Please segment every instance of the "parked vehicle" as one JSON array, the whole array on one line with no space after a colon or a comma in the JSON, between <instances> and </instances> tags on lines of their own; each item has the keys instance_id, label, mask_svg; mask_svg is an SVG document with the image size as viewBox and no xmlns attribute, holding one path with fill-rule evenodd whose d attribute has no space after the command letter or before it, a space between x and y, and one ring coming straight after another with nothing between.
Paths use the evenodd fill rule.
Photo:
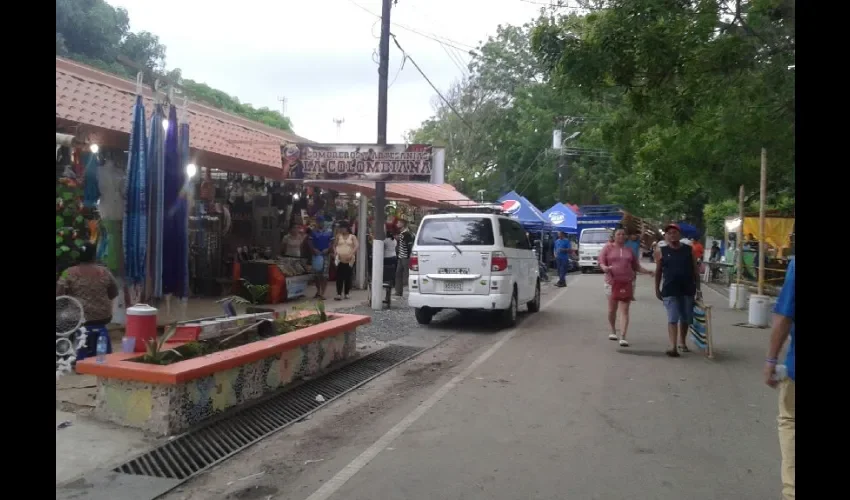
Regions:
<instances>
[{"instance_id":1,"label":"parked vehicle","mask_svg":"<svg viewBox=\"0 0 850 500\"><path fill-rule=\"evenodd\" d=\"M410 260L409 294L408 303L414 307L417 321L421 324L429 324L434 314L444 309L473 310L487 310L499 315L506 326L515 326L519 306L525 304L530 312L537 312L540 307L540 282L538 261L525 231L517 221L504 215L491 213L450 213L429 215L421 221Z\"/></svg>"},{"instance_id":2,"label":"parked vehicle","mask_svg":"<svg viewBox=\"0 0 850 500\"><path fill-rule=\"evenodd\" d=\"M578 264L582 273L599 270L598 258L602 249L609 241L611 235L616 228L623 227L629 234L636 233L640 235L642 247L649 248L656 237L657 229L650 223L623 210L619 205L590 205L580 207L581 215L577 217L577 226L579 233L579 243L578 248L579 260Z\"/></svg>"}]
</instances>

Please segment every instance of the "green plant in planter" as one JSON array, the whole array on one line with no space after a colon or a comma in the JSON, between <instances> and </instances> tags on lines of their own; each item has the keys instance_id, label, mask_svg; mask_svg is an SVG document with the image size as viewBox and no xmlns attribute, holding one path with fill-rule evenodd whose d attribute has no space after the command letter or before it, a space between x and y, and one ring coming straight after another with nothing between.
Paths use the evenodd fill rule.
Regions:
<instances>
[{"instance_id":1,"label":"green plant in planter","mask_svg":"<svg viewBox=\"0 0 850 500\"><path fill-rule=\"evenodd\" d=\"M328 321L328 318L325 307L325 303L322 301L318 301L315 307L318 317L319 315L320 322L324 322Z\"/></svg>"},{"instance_id":2,"label":"green plant in planter","mask_svg":"<svg viewBox=\"0 0 850 500\"><path fill-rule=\"evenodd\" d=\"M142 358L143 362L154 364L164 364L168 356L172 355L176 357L182 357L181 353L175 349L162 350L164 346L176 332L176 323L167 328L165 333L158 339L151 339L146 342L146 353Z\"/></svg>"},{"instance_id":3,"label":"green plant in planter","mask_svg":"<svg viewBox=\"0 0 850 500\"><path fill-rule=\"evenodd\" d=\"M248 299L239 295L232 295L219 300L218 303L231 302L233 305L246 306L250 305L255 307L262 304L264 299L268 293L270 288L269 284L261 285L254 285L248 280L244 278L240 280L242 282L242 286L248 294Z\"/></svg>"}]
</instances>

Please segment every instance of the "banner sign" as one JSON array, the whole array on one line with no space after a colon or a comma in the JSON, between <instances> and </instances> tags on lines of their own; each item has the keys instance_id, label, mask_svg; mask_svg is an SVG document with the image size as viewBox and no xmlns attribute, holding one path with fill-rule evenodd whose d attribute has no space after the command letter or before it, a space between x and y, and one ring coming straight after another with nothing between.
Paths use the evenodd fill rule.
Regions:
<instances>
[{"instance_id":1,"label":"banner sign","mask_svg":"<svg viewBox=\"0 0 850 500\"><path fill-rule=\"evenodd\" d=\"M420 144L402 145L379 145L335 144L325 145L317 144L298 143L281 146L284 178L289 181L311 181L334 182L361 181L406 182L420 182L424 183L441 182L443 169L444 156L440 150L429 145Z\"/></svg>"}]
</instances>

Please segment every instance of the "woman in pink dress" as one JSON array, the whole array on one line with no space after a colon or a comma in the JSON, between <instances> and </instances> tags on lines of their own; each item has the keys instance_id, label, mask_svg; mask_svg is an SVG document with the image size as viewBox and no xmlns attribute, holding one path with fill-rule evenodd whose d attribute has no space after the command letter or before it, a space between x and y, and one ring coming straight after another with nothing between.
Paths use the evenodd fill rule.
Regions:
<instances>
[{"instance_id":1,"label":"woman in pink dress","mask_svg":"<svg viewBox=\"0 0 850 500\"><path fill-rule=\"evenodd\" d=\"M599 258L600 267L605 274L605 288L608 299L608 317L611 329L608 339L618 341L621 347L629 347L627 337L629 322L629 311L630 303L634 298L634 290L633 283L636 279L636 273L652 275L655 273L643 269L635 255L625 244L626 239L625 230L621 228L614 231L614 241L604 247ZM618 335L616 327L616 318L618 307L622 317L622 334Z\"/></svg>"}]
</instances>

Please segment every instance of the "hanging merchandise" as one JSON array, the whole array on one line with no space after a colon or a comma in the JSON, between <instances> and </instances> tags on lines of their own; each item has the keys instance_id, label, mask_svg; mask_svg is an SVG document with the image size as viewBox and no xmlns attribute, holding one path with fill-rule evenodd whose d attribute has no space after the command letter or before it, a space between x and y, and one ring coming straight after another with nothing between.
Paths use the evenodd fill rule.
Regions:
<instances>
[{"instance_id":1,"label":"hanging merchandise","mask_svg":"<svg viewBox=\"0 0 850 500\"><path fill-rule=\"evenodd\" d=\"M205 168L205 177L200 186L200 196L201 200L208 202L214 201L215 197L215 187L212 178L212 173L210 168Z\"/></svg>"},{"instance_id":2,"label":"hanging merchandise","mask_svg":"<svg viewBox=\"0 0 850 500\"><path fill-rule=\"evenodd\" d=\"M84 178L84 198L83 202L85 207L90 208L96 208L100 195L98 177L99 163L97 154L93 153L86 153L82 155L83 157L83 162L85 166Z\"/></svg>"},{"instance_id":3,"label":"hanging merchandise","mask_svg":"<svg viewBox=\"0 0 850 500\"><path fill-rule=\"evenodd\" d=\"M182 219L185 215L183 200L180 195L185 183L185 169L180 166L178 135L177 111L175 106L171 105L168 114L168 125L165 135L164 150L162 202L163 206L162 237L162 266L161 270L162 294L182 297L184 292L183 282L185 266L182 257L184 249L184 236Z\"/></svg>"},{"instance_id":4,"label":"hanging merchandise","mask_svg":"<svg viewBox=\"0 0 850 500\"><path fill-rule=\"evenodd\" d=\"M148 215L147 184L147 159L146 150L147 146L145 114L140 82L137 80L137 94L129 145L126 182L124 192L126 201L123 222L123 247L125 275L126 283L132 288L134 303L139 301L146 274L147 248L147 219Z\"/></svg>"},{"instance_id":5,"label":"hanging merchandise","mask_svg":"<svg viewBox=\"0 0 850 500\"><path fill-rule=\"evenodd\" d=\"M98 206L98 210L102 219L113 220L119 221L123 219L125 210L124 203L124 193L123 188L125 183L124 170L111 158L105 160L103 164L99 166L98 170L97 179L100 202Z\"/></svg>"},{"instance_id":6,"label":"hanging merchandise","mask_svg":"<svg viewBox=\"0 0 850 500\"><path fill-rule=\"evenodd\" d=\"M151 121L151 133L149 139L147 159L148 160L149 190L148 220L150 225L148 233L148 263L145 290L145 298L159 298L163 297L162 288L162 247L164 207L163 193L164 183L164 139L163 122L164 116L163 105L157 103Z\"/></svg>"},{"instance_id":7,"label":"hanging merchandise","mask_svg":"<svg viewBox=\"0 0 850 500\"><path fill-rule=\"evenodd\" d=\"M192 202L191 180L186 172L184 183L181 190L181 196L180 200L181 208L181 212L178 219L181 223L179 230L182 243L182 252L179 258L183 269L182 284L182 297L189 297L189 263L188 220L189 207ZM184 100L183 111L180 125L179 138L180 166L191 164L190 145L189 124L186 113L187 104ZM226 229L229 230L230 222L229 210L225 213Z\"/></svg>"}]
</instances>

